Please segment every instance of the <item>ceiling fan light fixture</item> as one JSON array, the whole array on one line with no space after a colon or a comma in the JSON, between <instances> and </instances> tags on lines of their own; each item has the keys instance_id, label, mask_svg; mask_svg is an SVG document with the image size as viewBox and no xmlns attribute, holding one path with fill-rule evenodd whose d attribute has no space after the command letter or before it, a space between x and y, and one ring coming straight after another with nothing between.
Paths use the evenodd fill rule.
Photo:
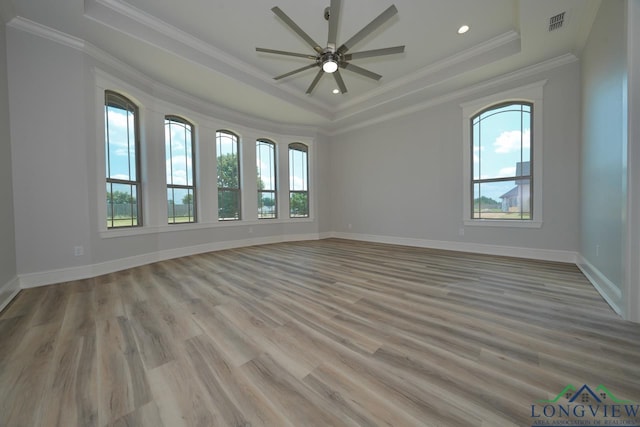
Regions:
<instances>
[{"instance_id":1,"label":"ceiling fan light fixture","mask_svg":"<svg viewBox=\"0 0 640 427\"><path fill-rule=\"evenodd\" d=\"M256 47L257 52L269 53L308 59L314 62L308 65L275 77L275 81L316 67L320 68L307 90L306 94L310 95L316 87L324 74L332 74L338 86L332 93L347 93L347 89L340 72L340 68L344 69L374 80L379 81L382 76L351 63L352 60L403 53L405 46L397 46L350 53L347 53L352 47L376 31L397 14L398 11L394 4L390 6L349 39L338 47L336 42L339 18L340 5L342 0L330 0L330 6L325 9L325 17L329 22L328 34L326 48L322 48L320 44L315 41L277 6L270 10L313 49L314 54L308 54Z\"/></svg>"},{"instance_id":2,"label":"ceiling fan light fixture","mask_svg":"<svg viewBox=\"0 0 640 427\"><path fill-rule=\"evenodd\" d=\"M324 61L322 65L322 68L324 72L329 73L333 73L337 71L338 69L338 63L331 57L330 57Z\"/></svg>"}]
</instances>

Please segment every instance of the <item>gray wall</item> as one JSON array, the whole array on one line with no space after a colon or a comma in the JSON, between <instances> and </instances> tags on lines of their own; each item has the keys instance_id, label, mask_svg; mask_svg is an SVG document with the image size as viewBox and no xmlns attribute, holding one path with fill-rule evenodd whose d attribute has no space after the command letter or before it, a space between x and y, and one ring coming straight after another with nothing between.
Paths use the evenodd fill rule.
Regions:
<instances>
[{"instance_id":1,"label":"gray wall","mask_svg":"<svg viewBox=\"0 0 640 427\"><path fill-rule=\"evenodd\" d=\"M334 137L332 141L331 161L332 191L332 223L334 231L364 236L387 236L453 242L463 249L468 245L479 244L562 251L577 251L579 243L578 227L579 205L579 127L580 71L578 61L556 69L461 99ZM461 103L544 79L548 80L544 88L543 121L543 227L534 229L463 226L463 149L463 127ZM462 227L465 235L459 235Z\"/></svg>"},{"instance_id":2,"label":"gray wall","mask_svg":"<svg viewBox=\"0 0 640 427\"><path fill-rule=\"evenodd\" d=\"M4 290L5 286L16 277L16 255L14 229L14 221L12 181L11 141L10 136L9 103L7 80L6 28L4 21L0 15L0 198L2 205L0 212L0 307L5 299Z\"/></svg>"},{"instance_id":3,"label":"gray wall","mask_svg":"<svg viewBox=\"0 0 640 427\"><path fill-rule=\"evenodd\" d=\"M160 89L152 87L133 73L100 62L80 50L14 28L8 27L8 74L11 91L9 99L12 118L11 139L13 154L14 199L16 216L17 268L22 284L28 286L63 280L76 276L89 276L101 272L182 254L191 247L196 251L223 242L249 243L319 235L319 216L326 215L326 209L313 198L314 220L282 222L241 223L176 231L169 230L162 213L166 206L164 182L164 164L163 144L155 144L151 141L162 141L163 116L160 103L174 104L174 99L161 99ZM159 212L148 222L153 230L144 234L107 238L100 231L98 210L102 208L99 189L104 188L104 181L97 174L103 144L101 137L103 92L97 90L94 66L105 71L116 80L123 81L150 99L141 122L148 143L143 149L143 166L149 173L143 180L143 187L159 195L151 202L147 192L146 202L156 203L147 212ZM315 137L311 161L315 167L313 197L326 200L326 171L328 147L321 147L324 136ZM200 135L206 134L208 158L216 158L213 153L215 128L201 126ZM247 131L248 139L273 136L269 130L252 129ZM209 200L215 198L215 173L207 172L214 189L203 184L200 191L208 191ZM82 245L85 254L76 257L73 249ZM286 183L287 168L281 170L281 182ZM245 152L249 157L256 154L249 144ZM285 198L288 187L285 183L280 189ZM202 117L207 116L207 111L197 111ZM247 199L246 207L257 201ZM281 149L286 160L286 144ZM246 168L247 178L251 173L251 168Z\"/></svg>"},{"instance_id":4,"label":"gray wall","mask_svg":"<svg viewBox=\"0 0 640 427\"><path fill-rule=\"evenodd\" d=\"M82 265L87 257L74 257L73 249L77 244L87 247L88 235L87 171L95 170L95 166L87 165L83 89L83 55L78 51L10 27L8 33L8 46L12 143L16 240L18 273L45 271Z\"/></svg>"},{"instance_id":5,"label":"gray wall","mask_svg":"<svg viewBox=\"0 0 640 427\"><path fill-rule=\"evenodd\" d=\"M582 85L582 149L581 164L582 168L581 187L581 244L580 249L585 267L611 302L620 308L623 296L624 256L626 200L626 152L627 148L626 129L626 63L625 2L620 0L602 2L582 57L583 76Z\"/></svg>"}]
</instances>

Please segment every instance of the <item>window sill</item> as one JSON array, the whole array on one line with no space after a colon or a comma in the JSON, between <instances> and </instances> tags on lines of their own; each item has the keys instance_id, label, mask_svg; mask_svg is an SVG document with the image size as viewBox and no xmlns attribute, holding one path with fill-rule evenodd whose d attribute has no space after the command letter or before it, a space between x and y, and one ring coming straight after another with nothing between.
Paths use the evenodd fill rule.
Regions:
<instances>
[{"instance_id":1,"label":"window sill","mask_svg":"<svg viewBox=\"0 0 640 427\"><path fill-rule=\"evenodd\" d=\"M245 220L236 220L209 222L205 223L200 222L196 223L180 224L169 224L158 226L147 226L130 228L114 229L103 229L99 231L100 238L113 238L134 236L172 232L235 227L246 226L256 226L274 224L313 223L315 219L309 218L287 218L285 219L267 219Z\"/></svg>"},{"instance_id":2,"label":"window sill","mask_svg":"<svg viewBox=\"0 0 640 427\"><path fill-rule=\"evenodd\" d=\"M499 220L477 219L470 220L469 219L464 220L464 226L499 227L522 228L536 228L538 229L542 227L542 221L520 220Z\"/></svg>"}]
</instances>

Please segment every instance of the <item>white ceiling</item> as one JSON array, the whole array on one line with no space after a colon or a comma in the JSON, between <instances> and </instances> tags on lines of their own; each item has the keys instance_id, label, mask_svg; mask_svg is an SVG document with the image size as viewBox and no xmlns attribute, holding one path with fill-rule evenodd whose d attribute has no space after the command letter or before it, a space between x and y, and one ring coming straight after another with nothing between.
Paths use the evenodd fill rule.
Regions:
<instances>
[{"instance_id":1,"label":"white ceiling","mask_svg":"<svg viewBox=\"0 0 640 427\"><path fill-rule=\"evenodd\" d=\"M277 5L320 45L326 45L328 25L322 14L331 0L19 0L2 0L2 14L13 16L16 27L36 23L78 39L125 63L158 82L232 111L283 124L306 125L329 129L372 119L390 109L404 108L489 79L554 59L579 57L601 0L342 0L337 44L344 42L394 2L399 13L369 36L352 48L350 52L402 45L406 46L405 53L352 61L384 77L378 83L347 70L341 71L349 93L335 95L330 92L337 86L332 76L325 75L311 95L304 94L316 73L315 68L276 82L272 78L310 63L307 59L257 53L255 46L312 54L312 49L270 11ZM548 31L549 17L566 11L564 27L552 32ZM471 25L471 31L459 36L456 29L463 24Z\"/></svg>"}]
</instances>

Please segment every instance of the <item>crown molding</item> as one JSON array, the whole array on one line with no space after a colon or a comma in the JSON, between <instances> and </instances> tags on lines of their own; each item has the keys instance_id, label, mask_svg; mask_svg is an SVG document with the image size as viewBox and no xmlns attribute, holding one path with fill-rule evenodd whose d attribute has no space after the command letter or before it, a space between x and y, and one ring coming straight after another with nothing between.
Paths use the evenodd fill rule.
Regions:
<instances>
[{"instance_id":1,"label":"crown molding","mask_svg":"<svg viewBox=\"0 0 640 427\"><path fill-rule=\"evenodd\" d=\"M578 61L578 58L574 54L569 53L511 72L489 80L454 91L438 97L432 98L420 103L410 105L403 108L393 109L391 113L376 115L370 119L359 121L352 125L334 127L334 131L330 132L330 136L334 136L373 125L385 121L401 117L439 105L448 102L464 98L485 90L496 88L517 80L534 75L565 65Z\"/></svg>"},{"instance_id":2,"label":"crown molding","mask_svg":"<svg viewBox=\"0 0 640 427\"><path fill-rule=\"evenodd\" d=\"M365 103L370 100L387 94L391 91L400 91L404 87L416 82L427 81L431 80L433 76L459 64L463 63L474 68L478 67L468 63L473 59L477 60L490 52L508 45L516 45L516 51L505 56L520 52L520 34L514 31L509 31L491 39L439 61L428 65L404 77L354 98L342 104L338 108L338 112L344 111Z\"/></svg>"},{"instance_id":3,"label":"crown molding","mask_svg":"<svg viewBox=\"0 0 640 427\"><path fill-rule=\"evenodd\" d=\"M302 136L313 136L319 133L326 134L315 126L295 125L284 123L275 123L269 120L262 119L209 102L183 92L158 82L145 75L137 69L118 59L92 44L83 40L46 26L19 16L13 18L7 25L14 29L32 34L39 37L84 53L95 60L99 66L111 69L131 82L133 86L146 92L152 93L163 99L169 100L185 107L211 116L224 121L241 124L248 127L282 134ZM102 72L96 67L95 72L99 76Z\"/></svg>"},{"instance_id":4,"label":"crown molding","mask_svg":"<svg viewBox=\"0 0 640 427\"><path fill-rule=\"evenodd\" d=\"M84 40L75 37L25 18L18 16L11 19L7 25L12 28L27 32L45 39L73 48L73 49L83 51L85 46Z\"/></svg>"},{"instance_id":5,"label":"crown molding","mask_svg":"<svg viewBox=\"0 0 640 427\"><path fill-rule=\"evenodd\" d=\"M518 79L577 61L577 57L570 53L502 75L496 78L433 98L428 96L427 91L434 88L461 73L514 54L520 49L520 37L518 33L511 31L424 68L398 81L348 103L336 113L324 111L320 115L316 102L313 109L309 110L309 102L300 103L297 96L293 101L290 96L283 97L271 91L265 91L263 85L252 85L257 89L318 114L328 120L326 125L299 125L263 119L215 104L158 82L145 75L135 68L86 41L19 16L13 18L7 25L83 52L98 62L97 67L105 66L145 90L158 95L162 99L170 99L190 109L230 122L282 134L306 136L318 135L333 136L413 113L453 100L459 99L485 89L493 88ZM118 0L85 0L85 15L95 20L95 7L103 7L99 14L104 19L105 10L125 18L121 11L132 13L137 20L131 21L142 23L148 28L153 27L154 34L179 34L180 44L188 42L191 36L167 25L164 29L155 18L134 9ZM199 49L191 48L192 52L200 52L200 48L208 51L212 60L221 62L230 56L198 40ZM244 83L235 71L230 77ZM136 35L125 32L131 36L147 41L141 34ZM244 63L231 58L231 62L238 66ZM103 24L120 31L124 31L109 24L100 20ZM112 5L115 9L104 9L104 3ZM424 102L415 102L416 97L427 98ZM390 96L389 91L396 91L395 96Z\"/></svg>"},{"instance_id":6,"label":"crown molding","mask_svg":"<svg viewBox=\"0 0 640 427\"><path fill-rule=\"evenodd\" d=\"M166 51L176 56L200 65L273 96L277 97L296 106L318 115L328 120L333 118L332 107L312 98L308 97L289 87L275 84L271 76L262 71L187 33L120 0L84 0L85 16L108 27L137 39L145 43Z\"/></svg>"},{"instance_id":7,"label":"crown molding","mask_svg":"<svg viewBox=\"0 0 640 427\"><path fill-rule=\"evenodd\" d=\"M304 95L300 92L285 85L277 85L270 76L259 69L232 56L210 44L179 29L121 0L85 0L85 16L179 57L199 64L252 87L316 114L333 123L407 96L431 86L437 85L454 76L515 54L520 52L520 35L514 31L507 32L436 63L427 66L403 78L353 99L338 107L332 106Z\"/></svg>"},{"instance_id":8,"label":"crown molding","mask_svg":"<svg viewBox=\"0 0 640 427\"><path fill-rule=\"evenodd\" d=\"M315 126L293 125L282 123L276 123L272 121L259 118L221 106L183 92L172 87L158 82L144 75L136 69L91 44L87 43L84 51L97 62L94 72L96 78L108 81L118 80L122 82L126 79L127 85L131 85L137 89L163 100L176 104L193 111L227 122L250 128L262 130L280 134L312 137L319 133L324 133ZM101 68L109 68L115 71L120 77L114 76Z\"/></svg>"}]
</instances>

